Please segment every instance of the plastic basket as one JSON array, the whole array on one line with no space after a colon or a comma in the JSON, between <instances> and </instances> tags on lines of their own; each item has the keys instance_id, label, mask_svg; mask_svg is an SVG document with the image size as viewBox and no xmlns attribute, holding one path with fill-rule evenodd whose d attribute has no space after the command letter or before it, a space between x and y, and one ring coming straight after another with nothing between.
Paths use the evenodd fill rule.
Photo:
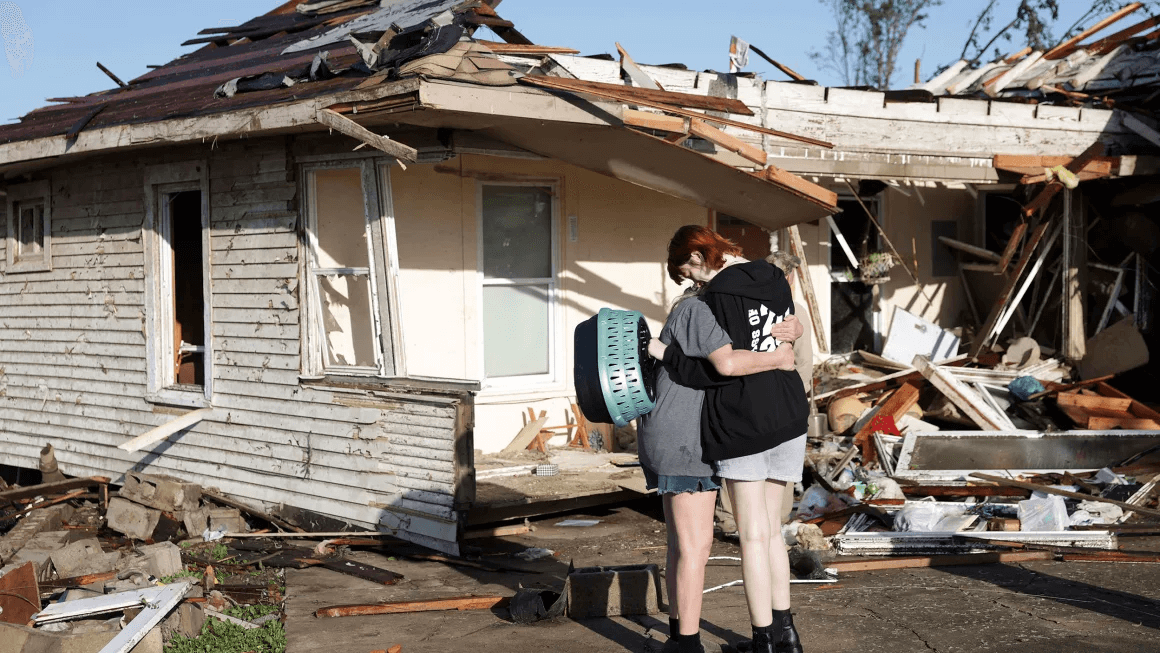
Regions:
<instances>
[{"instance_id":1,"label":"plastic basket","mask_svg":"<svg viewBox=\"0 0 1160 653\"><path fill-rule=\"evenodd\" d=\"M586 418L596 422L611 423L623 427L633 420L651 411L655 404L654 367L647 350L651 334L641 312L604 309L596 316L578 326L576 330L576 354L575 377L578 403Z\"/></svg>"}]
</instances>

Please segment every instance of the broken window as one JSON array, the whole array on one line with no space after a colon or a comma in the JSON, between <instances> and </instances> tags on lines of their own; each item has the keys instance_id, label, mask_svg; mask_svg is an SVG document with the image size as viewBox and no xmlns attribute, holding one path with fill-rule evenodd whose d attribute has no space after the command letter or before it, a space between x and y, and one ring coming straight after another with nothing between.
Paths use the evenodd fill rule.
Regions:
<instances>
[{"instance_id":1,"label":"broken window","mask_svg":"<svg viewBox=\"0 0 1160 653\"><path fill-rule=\"evenodd\" d=\"M49 187L47 181L10 187L8 192L7 213L8 219L7 254L8 272L21 272L44 271L51 269L50 239L51 235L49 203Z\"/></svg>"},{"instance_id":2,"label":"broken window","mask_svg":"<svg viewBox=\"0 0 1160 653\"><path fill-rule=\"evenodd\" d=\"M555 242L553 188L545 186L488 184L482 187L481 225L483 286L482 301L484 359L484 376L489 379L550 376L554 373L553 347L555 324Z\"/></svg>"},{"instance_id":3,"label":"broken window","mask_svg":"<svg viewBox=\"0 0 1160 653\"><path fill-rule=\"evenodd\" d=\"M312 372L385 375L393 372L389 342L384 338L389 320L382 310L388 282L382 273L386 260L382 216L390 215L385 202L380 206L379 180L389 191L389 177L385 168L378 169L381 174L376 178L376 168L370 160L310 168L306 172L309 215L310 256L308 260L310 321L309 355Z\"/></svg>"},{"instance_id":4,"label":"broken window","mask_svg":"<svg viewBox=\"0 0 1160 653\"><path fill-rule=\"evenodd\" d=\"M208 195L204 163L159 165L146 171L146 185L149 197L145 230L146 254L146 325L149 356L148 375L149 400L159 403L188 406L204 405L212 393L212 362L210 309Z\"/></svg>"}]
</instances>

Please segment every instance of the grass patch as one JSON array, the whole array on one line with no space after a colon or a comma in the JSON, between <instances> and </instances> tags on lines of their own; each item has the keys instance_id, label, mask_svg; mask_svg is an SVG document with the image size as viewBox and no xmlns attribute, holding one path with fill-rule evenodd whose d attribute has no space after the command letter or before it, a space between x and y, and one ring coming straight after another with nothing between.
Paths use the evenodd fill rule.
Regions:
<instances>
[{"instance_id":1,"label":"grass patch","mask_svg":"<svg viewBox=\"0 0 1160 653\"><path fill-rule=\"evenodd\" d=\"M192 639L177 634L165 647L165 653L285 653L287 641L283 624L277 619L271 620L257 629L246 629L237 625L207 617L206 623L198 637ZM224 612L230 616L245 620L252 620L267 614L279 612L279 607L271 605L255 605L229 608Z\"/></svg>"}]
</instances>

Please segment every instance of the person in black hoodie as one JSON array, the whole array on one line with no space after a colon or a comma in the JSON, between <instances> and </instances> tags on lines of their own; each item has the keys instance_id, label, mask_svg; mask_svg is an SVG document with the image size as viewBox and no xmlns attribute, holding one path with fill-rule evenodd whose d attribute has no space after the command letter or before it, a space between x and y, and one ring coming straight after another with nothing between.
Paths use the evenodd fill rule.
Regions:
<instances>
[{"instance_id":1,"label":"person in black hoodie","mask_svg":"<svg viewBox=\"0 0 1160 653\"><path fill-rule=\"evenodd\" d=\"M702 413L702 449L706 461L710 461L732 495L741 544L744 586L753 630L752 651L798 653L802 651L790 611L790 572L787 552L779 530L782 495L801 477L804 460L808 405L801 380L794 370L775 370L726 379L711 369L692 370L677 346L669 346L662 353L667 367L681 384L707 388ZM795 311L790 289L782 271L766 261L745 261L734 244L703 226L685 226L676 233L669 245L668 272L678 284L687 279L704 286L703 298L737 349L767 352L788 344L778 340L779 325Z\"/></svg>"}]
</instances>

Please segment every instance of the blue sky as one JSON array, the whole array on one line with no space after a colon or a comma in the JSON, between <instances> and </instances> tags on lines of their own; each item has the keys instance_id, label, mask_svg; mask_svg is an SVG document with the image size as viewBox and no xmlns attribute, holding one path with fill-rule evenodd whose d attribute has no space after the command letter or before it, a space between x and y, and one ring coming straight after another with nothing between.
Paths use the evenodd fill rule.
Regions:
<instances>
[{"instance_id":1,"label":"blue sky","mask_svg":"<svg viewBox=\"0 0 1160 653\"><path fill-rule=\"evenodd\" d=\"M834 20L818 0L764 0L709 2L685 0L668 0L661 2L594 0L563 2L559 0L505 0L498 11L536 43L579 48L584 54L613 53L618 40L639 63L684 63L695 69L727 69L729 37L732 33L762 48L766 53L808 77L833 85L842 81L816 67L807 53L824 47ZM98 2L74 0L0 0L0 15L13 4L19 7L32 33L35 49L30 69L14 79L5 60L0 60L0 123L8 122L44 104L46 98L82 95L114 86L94 65L98 60L126 81L147 71L147 64L162 64L193 49L178 45L205 27L237 25L278 5L281 0L198 0L186 3L109 0ZM937 67L957 59L975 14L986 4L985 0L947 0L943 6L933 9L926 28L912 30L900 59L895 88L910 82L915 58L922 58L925 77ZM1062 0L1061 31L1091 4L1086 0ZM774 80L785 76L753 55L748 69ZM1003 0L999 16L1006 19L1017 4L1017 0ZM1144 11L1124 21L1124 26L1144 17Z\"/></svg>"}]
</instances>

